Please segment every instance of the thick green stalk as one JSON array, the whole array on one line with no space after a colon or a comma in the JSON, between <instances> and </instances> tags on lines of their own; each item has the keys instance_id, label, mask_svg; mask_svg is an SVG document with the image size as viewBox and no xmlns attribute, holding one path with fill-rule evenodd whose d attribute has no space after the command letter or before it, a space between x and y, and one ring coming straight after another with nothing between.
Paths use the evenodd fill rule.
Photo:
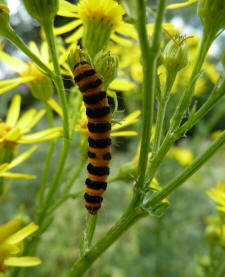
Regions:
<instances>
[{"instance_id":1,"label":"thick green stalk","mask_svg":"<svg viewBox=\"0 0 225 277\"><path fill-rule=\"evenodd\" d=\"M152 155L154 157L159 148L161 143L161 139L163 131L163 124L167 105L170 93L172 87L176 77L176 73L172 74L168 73L166 82L164 94L162 96L158 104L157 116L155 133L153 145Z\"/></svg>"},{"instance_id":2,"label":"thick green stalk","mask_svg":"<svg viewBox=\"0 0 225 277\"><path fill-rule=\"evenodd\" d=\"M160 39L161 29L166 0L160 0L159 2L152 42L152 46L150 48L149 45L146 27L146 9L144 0L139 0L137 6L138 4L138 16L136 26L139 38L142 57L143 67L143 85L142 92L143 90L142 111L142 123L141 144L140 155L138 169L138 180L137 187L142 188L144 184L145 174L147 164L149 148L151 133L153 118L154 98L155 82L156 68L156 63L158 55Z\"/></svg>"},{"instance_id":3,"label":"thick green stalk","mask_svg":"<svg viewBox=\"0 0 225 277\"><path fill-rule=\"evenodd\" d=\"M66 277L81 277L90 267L93 262L116 241L117 241L120 236L132 226L135 222L148 215L148 213L144 211L137 207L136 199L135 196L127 210L121 217L115 225L90 249L85 255L81 256L73 266L70 272Z\"/></svg>"},{"instance_id":4,"label":"thick green stalk","mask_svg":"<svg viewBox=\"0 0 225 277\"><path fill-rule=\"evenodd\" d=\"M55 73L53 80L56 86L59 99L62 108L63 116L63 121L64 135L65 139L69 139L70 138L69 133L69 121L67 103L65 93L64 86L60 71L60 67L59 65L56 46L53 30L53 23L52 19L47 21L43 21L42 24L41 24L45 32L46 37L51 55L52 60Z\"/></svg>"},{"instance_id":5,"label":"thick green stalk","mask_svg":"<svg viewBox=\"0 0 225 277\"><path fill-rule=\"evenodd\" d=\"M183 172L176 177L162 190L158 192L153 194L152 198L145 204L146 208L154 207L157 204L178 188L180 186L198 170L225 144L225 130L208 148L207 150L196 158L193 163L188 166Z\"/></svg>"},{"instance_id":6,"label":"thick green stalk","mask_svg":"<svg viewBox=\"0 0 225 277\"><path fill-rule=\"evenodd\" d=\"M24 53L35 63L39 66L39 68L43 70L49 77L53 77L54 75L52 71L33 53L25 44L20 37L16 34L14 30L10 27L6 33L5 32L5 37L10 41L18 48Z\"/></svg>"}]
</instances>

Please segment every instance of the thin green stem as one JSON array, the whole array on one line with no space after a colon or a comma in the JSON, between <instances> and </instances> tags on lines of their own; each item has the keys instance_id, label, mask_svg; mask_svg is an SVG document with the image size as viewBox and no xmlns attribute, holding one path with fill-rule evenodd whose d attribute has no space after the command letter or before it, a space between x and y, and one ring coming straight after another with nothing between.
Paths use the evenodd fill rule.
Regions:
<instances>
[{"instance_id":1,"label":"thin green stem","mask_svg":"<svg viewBox=\"0 0 225 277\"><path fill-rule=\"evenodd\" d=\"M56 142L56 140L52 140L49 145L48 153L47 154L43 172L42 176L41 181L40 189L38 195L38 207L42 207L41 206L43 202L45 189L46 189L48 175L52 156L55 148ZM53 114L51 109L47 103L44 103L47 114L49 126L50 128L53 127Z\"/></svg>"},{"instance_id":2,"label":"thin green stem","mask_svg":"<svg viewBox=\"0 0 225 277\"><path fill-rule=\"evenodd\" d=\"M81 171L84 167L85 164L87 160L87 156L85 154L81 159L71 179L69 179L69 180L65 187L64 187L62 195L64 195L68 193L69 193L70 190L76 180L79 176L81 172Z\"/></svg>"},{"instance_id":3,"label":"thin green stem","mask_svg":"<svg viewBox=\"0 0 225 277\"><path fill-rule=\"evenodd\" d=\"M43 70L49 77L53 77L54 75L52 71L33 53L25 44L20 37L16 34L14 30L10 27L6 33L5 32L5 37L10 41L18 48L24 53L35 63L39 66L39 68Z\"/></svg>"},{"instance_id":4,"label":"thin green stem","mask_svg":"<svg viewBox=\"0 0 225 277\"><path fill-rule=\"evenodd\" d=\"M50 186L49 190L43 205L42 206L41 211L38 216L37 221L37 222L40 226L43 222L47 214L48 207L52 204L52 201L54 197L57 192L60 185L60 177L63 171L64 165L67 157L71 142L69 140L65 140L64 143L62 152L61 152L59 160L57 165L56 170L51 183Z\"/></svg>"},{"instance_id":5,"label":"thin green stem","mask_svg":"<svg viewBox=\"0 0 225 277\"><path fill-rule=\"evenodd\" d=\"M161 144L161 139L163 131L163 125L166 109L171 89L176 78L176 74L177 73L173 74L168 73L167 76L164 94L162 96L158 104L157 116L155 133L153 145L152 155L155 156L155 155L159 148Z\"/></svg>"},{"instance_id":6,"label":"thin green stem","mask_svg":"<svg viewBox=\"0 0 225 277\"><path fill-rule=\"evenodd\" d=\"M177 133L181 136L191 128L211 110L225 94L225 77L222 82L218 87L218 85L214 88L206 102L202 105L200 109L184 124L179 128Z\"/></svg>"},{"instance_id":7,"label":"thin green stem","mask_svg":"<svg viewBox=\"0 0 225 277\"><path fill-rule=\"evenodd\" d=\"M56 86L59 99L62 108L63 116L63 121L64 135L65 139L69 139L70 138L69 127L69 121L67 104L64 87L63 82L60 71L60 68L58 60L56 45L53 30L53 22L50 18L48 21L43 21L42 24L41 24L45 32L46 37L51 55L52 60L55 73L53 80Z\"/></svg>"},{"instance_id":8,"label":"thin green stem","mask_svg":"<svg viewBox=\"0 0 225 277\"><path fill-rule=\"evenodd\" d=\"M145 174L147 164L149 148L151 133L153 118L154 97L155 85L156 65L156 61L158 56L158 52L160 40L161 28L165 6L166 0L160 0L159 2L154 31L153 36L152 45L150 48L149 45L146 27L146 15L145 0L139 0L137 5L138 7L138 16L136 26L139 38L142 57L143 67L143 83L142 118L142 124L141 145L139 162L138 169L138 180L137 187L142 188L144 184Z\"/></svg>"},{"instance_id":9,"label":"thin green stem","mask_svg":"<svg viewBox=\"0 0 225 277\"><path fill-rule=\"evenodd\" d=\"M66 194L61 197L60 198L58 201L54 202L54 203L48 210L47 216L48 215L50 215L59 207L67 200L70 199L75 199L80 197L84 194L84 190L81 190L76 193L72 194Z\"/></svg>"},{"instance_id":10,"label":"thin green stem","mask_svg":"<svg viewBox=\"0 0 225 277\"><path fill-rule=\"evenodd\" d=\"M96 226L98 215L89 215L89 217L87 221L86 229L84 230L82 240L81 238L80 249L80 256L82 256L86 255L86 254L90 248L94 234Z\"/></svg>"},{"instance_id":11,"label":"thin green stem","mask_svg":"<svg viewBox=\"0 0 225 277\"><path fill-rule=\"evenodd\" d=\"M189 81L189 85L182 96L177 107L176 111L171 119L169 131L168 131L166 136L163 141L163 142L158 151L152 159L151 161L151 165L148 170L146 176L146 183L152 182L151 181L163 160L166 154L170 148L179 136L179 130L178 128L182 119L183 115L189 106L191 101L194 89L195 84L197 80L209 48L214 38L214 34L205 32L204 31L200 46L197 59Z\"/></svg>"},{"instance_id":12,"label":"thin green stem","mask_svg":"<svg viewBox=\"0 0 225 277\"><path fill-rule=\"evenodd\" d=\"M198 53L198 56L194 67L189 81L189 85L183 94L171 119L170 129L172 133L174 131L179 127L184 114L188 108L191 102L195 86L196 83L198 79L197 77L200 73L203 64L206 57L208 51L215 37L213 32L209 32L203 31L203 35Z\"/></svg>"},{"instance_id":13,"label":"thin green stem","mask_svg":"<svg viewBox=\"0 0 225 277\"><path fill-rule=\"evenodd\" d=\"M151 198L146 204L146 208L149 207L153 207L170 194L180 186L191 176L198 170L225 144L225 130L207 149L207 150L196 158L193 163L189 165L186 169L172 180L164 189L159 192L153 194Z\"/></svg>"},{"instance_id":14,"label":"thin green stem","mask_svg":"<svg viewBox=\"0 0 225 277\"><path fill-rule=\"evenodd\" d=\"M90 249L85 255L81 256L73 266L70 272L66 277L81 277L89 268L94 261L105 251L116 241L117 241L120 236L132 226L135 222L148 215L149 214L138 208L137 209L136 197L134 196L133 200L129 206L127 210L121 217L118 221L100 240L92 247Z\"/></svg>"}]
</instances>

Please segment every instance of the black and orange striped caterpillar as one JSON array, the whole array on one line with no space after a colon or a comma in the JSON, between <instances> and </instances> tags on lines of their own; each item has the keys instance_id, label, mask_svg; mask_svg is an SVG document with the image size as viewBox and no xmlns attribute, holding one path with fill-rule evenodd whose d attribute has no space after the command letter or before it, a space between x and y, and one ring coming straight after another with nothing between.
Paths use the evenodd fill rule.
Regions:
<instances>
[{"instance_id":1,"label":"black and orange striped caterpillar","mask_svg":"<svg viewBox=\"0 0 225 277\"><path fill-rule=\"evenodd\" d=\"M74 67L73 73L75 82L78 86L83 96L83 100L86 108L86 113L88 120L88 126L89 134L88 141L89 145L88 152L88 159L89 163L87 167L87 173L88 177L85 183L85 192L84 196L86 208L90 214L97 214L97 213L101 207L104 192L107 186L107 177L109 174L109 163L111 159L110 147L111 143L110 135L111 129L110 107L108 103L106 92L104 90L102 81L98 76L96 72L86 60L80 60Z\"/></svg>"}]
</instances>

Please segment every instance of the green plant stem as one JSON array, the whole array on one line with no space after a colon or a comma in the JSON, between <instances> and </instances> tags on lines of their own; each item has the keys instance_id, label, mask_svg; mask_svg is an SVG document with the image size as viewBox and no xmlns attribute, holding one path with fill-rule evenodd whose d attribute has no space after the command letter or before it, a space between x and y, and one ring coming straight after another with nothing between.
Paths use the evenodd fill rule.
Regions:
<instances>
[{"instance_id":1,"label":"green plant stem","mask_svg":"<svg viewBox=\"0 0 225 277\"><path fill-rule=\"evenodd\" d=\"M98 216L97 214L95 215L89 215L88 220L87 218L87 223L86 228L83 233L83 236L81 240L80 247L80 256L84 256L88 251L91 245L92 241L96 226Z\"/></svg>"},{"instance_id":2,"label":"green plant stem","mask_svg":"<svg viewBox=\"0 0 225 277\"><path fill-rule=\"evenodd\" d=\"M92 247L90 249L85 255L81 256L73 266L70 272L66 277L81 277L89 268L94 261L108 248L116 241L117 241L120 236L132 226L135 222L148 215L148 213L143 211L138 207L136 202L137 198L134 196L133 200L129 206L127 210L121 217L118 221L100 240Z\"/></svg>"},{"instance_id":3,"label":"green plant stem","mask_svg":"<svg viewBox=\"0 0 225 277\"><path fill-rule=\"evenodd\" d=\"M58 60L57 53L56 45L53 30L53 20L49 19L50 20L44 21L42 22L42 26L45 32L46 37L51 55L52 60L55 73L53 80L56 86L59 99L62 108L63 116L63 123L64 135L65 139L70 139L69 126L69 121L67 104L64 87L62 78L61 77L60 68Z\"/></svg>"},{"instance_id":4,"label":"green plant stem","mask_svg":"<svg viewBox=\"0 0 225 277\"><path fill-rule=\"evenodd\" d=\"M200 46L197 59L189 81L189 85L182 96L177 107L173 116L171 119L169 131L164 139L162 144L155 155L151 160L151 165L148 170L146 176L146 183L150 183L163 160L166 154L170 148L179 136L179 126L182 119L183 115L189 106L191 101L194 89L194 86L197 80L209 48L212 43L214 38L214 34L212 33L203 32L203 35Z\"/></svg>"},{"instance_id":5,"label":"green plant stem","mask_svg":"<svg viewBox=\"0 0 225 277\"><path fill-rule=\"evenodd\" d=\"M166 108L170 94L171 89L176 78L176 73L173 74L167 73L167 77L166 82L164 94L162 96L158 104L157 116L155 133L153 145L152 155L155 156L155 155L159 148L161 143L161 139L163 131L163 125L166 109Z\"/></svg>"},{"instance_id":6,"label":"green plant stem","mask_svg":"<svg viewBox=\"0 0 225 277\"><path fill-rule=\"evenodd\" d=\"M83 169L85 164L87 160L87 156L85 155L83 155L74 173L72 177L68 182L64 188L63 191L62 195L66 195L65 194L69 193L69 192L77 178L78 178L80 174L82 169Z\"/></svg>"},{"instance_id":7,"label":"green plant stem","mask_svg":"<svg viewBox=\"0 0 225 277\"><path fill-rule=\"evenodd\" d=\"M191 176L199 169L225 144L225 130L207 149L207 150L196 158L193 163L188 166L184 171L177 176L162 190L158 192L153 194L151 198L145 205L146 208L153 207L170 194L180 186Z\"/></svg>"},{"instance_id":8,"label":"green plant stem","mask_svg":"<svg viewBox=\"0 0 225 277\"><path fill-rule=\"evenodd\" d=\"M136 26L139 38L140 46L142 55L143 71L143 85L142 118L142 123L141 144L140 155L138 167L138 180L137 187L142 188L144 184L145 174L147 164L149 148L151 133L153 118L154 96L155 84L156 66L156 62L158 55L160 39L161 29L166 0L160 0L159 2L155 25L151 48L149 45L146 27L146 10L145 5L146 5L144 0L139 0L137 5L138 7L138 16Z\"/></svg>"},{"instance_id":9,"label":"green plant stem","mask_svg":"<svg viewBox=\"0 0 225 277\"><path fill-rule=\"evenodd\" d=\"M51 183L50 186L49 190L43 205L42 204L41 211L37 218L37 224L41 225L43 222L47 213L48 207L51 206L53 198L57 192L60 185L60 177L63 171L64 166L68 153L70 146L70 142L69 140L65 140L64 143L62 152L61 152L59 160L57 165L56 170Z\"/></svg>"},{"instance_id":10,"label":"green plant stem","mask_svg":"<svg viewBox=\"0 0 225 277\"><path fill-rule=\"evenodd\" d=\"M28 48L22 40L15 32L10 26L5 34L5 38L6 38L10 41L18 48L30 58L35 64L39 66L39 68L43 70L48 76L52 78L54 74L53 73L35 54Z\"/></svg>"},{"instance_id":11,"label":"green plant stem","mask_svg":"<svg viewBox=\"0 0 225 277\"><path fill-rule=\"evenodd\" d=\"M177 132L179 136L181 136L191 128L211 110L225 94L225 77L222 82L219 86L215 86L208 99L207 100L195 114L185 123L179 128L178 132Z\"/></svg>"},{"instance_id":12,"label":"green plant stem","mask_svg":"<svg viewBox=\"0 0 225 277\"><path fill-rule=\"evenodd\" d=\"M203 36L201 40L201 44L198 52L198 56L189 81L189 85L187 89L184 92L178 104L174 114L171 119L170 129L171 133L178 129L184 114L188 108L191 102L195 86L196 83L198 79L197 76L198 76L200 72L205 59L208 51L215 37L214 33L213 32L209 32L203 31Z\"/></svg>"},{"instance_id":13,"label":"green plant stem","mask_svg":"<svg viewBox=\"0 0 225 277\"><path fill-rule=\"evenodd\" d=\"M43 172L42 176L41 181L40 189L38 195L38 207L42 207L41 206L43 202L45 189L47 184L47 180L50 167L51 159L55 148L56 142L56 140L52 140L49 145L48 153L47 154ZM53 127L53 114L51 109L47 103L44 103L47 114L49 126L50 128Z\"/></svg>"},{"instance_id":14,"label":"green plant stem","mask_svg":"<svg viewBox=\"0 0 225 277\"><path fill-rule=\"evenodd\" d=\"M73 198L71 199L75 199L82 196L84 194L84 190L81 190L76 193L72 194L65 194L61 197L60 198L58 201L54 202L54 203L48 210L48 211L47 215L50 215L59 207L67 200Z\"/></svg>"}]
</instances>

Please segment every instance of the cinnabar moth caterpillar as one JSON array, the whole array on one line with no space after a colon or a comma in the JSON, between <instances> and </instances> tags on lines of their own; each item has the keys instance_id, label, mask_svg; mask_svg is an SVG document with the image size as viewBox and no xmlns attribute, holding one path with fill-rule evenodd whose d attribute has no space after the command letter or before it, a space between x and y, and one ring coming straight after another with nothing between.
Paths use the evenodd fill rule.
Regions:
<instances>
[{"instance_id":1,"label":"cinnabar moth caterpillar","mask_svg":"<svg viewBox=\"0 0 225 277\"><path fill-rule=\"evenodd\" d=\"M89 163L87 167L87 173L88 177L85 183L85 192L84 196L86 208L90 214L96 214L101 207L104 192L107 186L107 177L109 174L109 163L111 159L110 149L111 141L110 136L111 128L110 109L106 93L103 88L103 83L89 63L85 61L79 61L74 67L74 79L80 90L83 95L83 100L86 107L86 113L88 120L88 124L89 136L88 141L89 145L88 154L88 159Z\"/></svg>"}]
</instances>

